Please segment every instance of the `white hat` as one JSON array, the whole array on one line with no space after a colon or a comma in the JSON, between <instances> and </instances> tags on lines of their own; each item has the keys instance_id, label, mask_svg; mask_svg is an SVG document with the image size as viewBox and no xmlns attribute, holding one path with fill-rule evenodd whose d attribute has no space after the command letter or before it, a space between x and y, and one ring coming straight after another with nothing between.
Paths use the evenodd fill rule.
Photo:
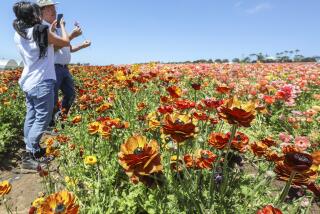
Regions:
<instances>
[{"instance_id":1,"label":"white hat","mask_svg":"<svg viewBox=\"0 0 320 214\"><path fill-rule=\"evenodd\" d=\"M37 0L37 5L38 3L39 7L43 7L47 6L54 5L58 4L60 2L55 2L51 0Z\"/></svg>"}]
</instances>

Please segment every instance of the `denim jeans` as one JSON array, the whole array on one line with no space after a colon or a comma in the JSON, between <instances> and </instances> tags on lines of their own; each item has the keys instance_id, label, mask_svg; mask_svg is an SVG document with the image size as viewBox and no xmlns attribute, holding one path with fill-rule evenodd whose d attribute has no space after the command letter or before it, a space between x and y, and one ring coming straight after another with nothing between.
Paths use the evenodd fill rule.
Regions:
<instances>
[{"instance_id":1,"label":"denim jeans","mask_svg":"<svg viewBox=\"0 0 320 214\"><path fill-rule=\"evenodd\" d=\"M26 97L26 101L27 111L24 126L24 140L26 144L26 148L27 152L35 153L39 151L40 147L39 143L43 133L47 128L51 119L53 110L54 100L54 88L55 80L45 80L29 91L25 93Z\"/></svg>"},{"instance_id":2,"label":"denim jeans","mask_svg":"<svg viewBox=\"0 0 320 214\"><path fill-rule=\"evenodd\" d=\"M72 77L67 66L55 65L55 69L56 75L57 80L55 86L55 96L54 100L55 104L54 106L56 107L58 103L58 94L59 90L61 90L63 94L62 107L63 110L64 108L67 114L72 105L75 99L75 91L74 82Z\"/></svg>"}]
</instances>

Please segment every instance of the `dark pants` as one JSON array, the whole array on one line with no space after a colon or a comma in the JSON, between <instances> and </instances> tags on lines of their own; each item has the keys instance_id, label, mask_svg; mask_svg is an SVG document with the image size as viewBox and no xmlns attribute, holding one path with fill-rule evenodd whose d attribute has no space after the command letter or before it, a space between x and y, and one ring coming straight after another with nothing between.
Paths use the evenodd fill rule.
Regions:
<instances>
[{"instance_id":1,"label":"dark pants","mask_svg":"<svg viewBox=\"0 0 320 214\"><path fill-rule=\"evenodd\" d=\"M58 94L59 90L61 90L63 94L62 106L62 110L67 114L73 103L75 99L75 91L74 82L72 77L67 66L57 65L56 63L55 67L56 77L57 80L55 86L55 94L54 98L55 106L55 111L58 111Z\"/></svg>"}]
</instances>

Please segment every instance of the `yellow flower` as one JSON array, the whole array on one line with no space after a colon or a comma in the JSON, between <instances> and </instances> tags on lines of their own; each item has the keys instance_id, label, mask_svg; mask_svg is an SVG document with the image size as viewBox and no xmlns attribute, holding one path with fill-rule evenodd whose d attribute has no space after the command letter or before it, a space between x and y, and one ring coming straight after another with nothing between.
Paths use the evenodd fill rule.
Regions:
<instances>
[{"instance_id":1,"label":"yellow flower","mask_svg":"<svg viewBox=\"0 0 320 214\"><path fill-rule=\"evenodd\" d=\"M0 182L0 197L5 195L8 194L9 194L9 191L10 193L12 187L10 183L8 182L10 181L5 180L7 181Z\"/></svg>"},{"instance_id":2,"label":"yellow flower","mask_svg":"<svg viewBox=\"0 0 320 214\"><path fill-rule=\"evenodd\" d=\"M41 197L40 197L36 199L32 202L32 206L37 208L41 206L40 205L45 201L45 198Z\"/></svg>"},{"instance_id":3,"label":"yellow flower","mask_svg":"<svg viewBox=\"0 0 320 214\"><path fill-rule=\"evenodd\" d=\"M84 160L84 164L89 165L95 165L97 163L97 159L96 156L86 156Z\"/></svg>"}]
</instances>

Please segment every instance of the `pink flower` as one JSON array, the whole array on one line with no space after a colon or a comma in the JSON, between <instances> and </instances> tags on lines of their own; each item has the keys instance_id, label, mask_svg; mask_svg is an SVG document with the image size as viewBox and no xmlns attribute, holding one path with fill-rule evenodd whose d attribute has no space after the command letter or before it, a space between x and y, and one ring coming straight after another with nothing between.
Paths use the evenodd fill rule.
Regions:
<instances>
[{"instance_id":1,"label":"pink flower","mask_svg":"<svg viewBox=\"0 0 320 214\"><path fill-rule=\"evenodd\" d=\"M308 137L303 136L299 136L295 138L294 142L295 146L303 151L305 151L309 146L310 148L310 142L308 138Z\"/></svg>"},{"instance_id":2,"label":"pink flower","mask_svg":"<svg viewBox=\"0 0 320 214\"><path fill-rule=\"evenodd\" d=\"M293 139L292 135L290 135L284 132L283 132L279 134L279 139L285 143L288 143L292 141Z\"/></svg>"}]
</instances>

